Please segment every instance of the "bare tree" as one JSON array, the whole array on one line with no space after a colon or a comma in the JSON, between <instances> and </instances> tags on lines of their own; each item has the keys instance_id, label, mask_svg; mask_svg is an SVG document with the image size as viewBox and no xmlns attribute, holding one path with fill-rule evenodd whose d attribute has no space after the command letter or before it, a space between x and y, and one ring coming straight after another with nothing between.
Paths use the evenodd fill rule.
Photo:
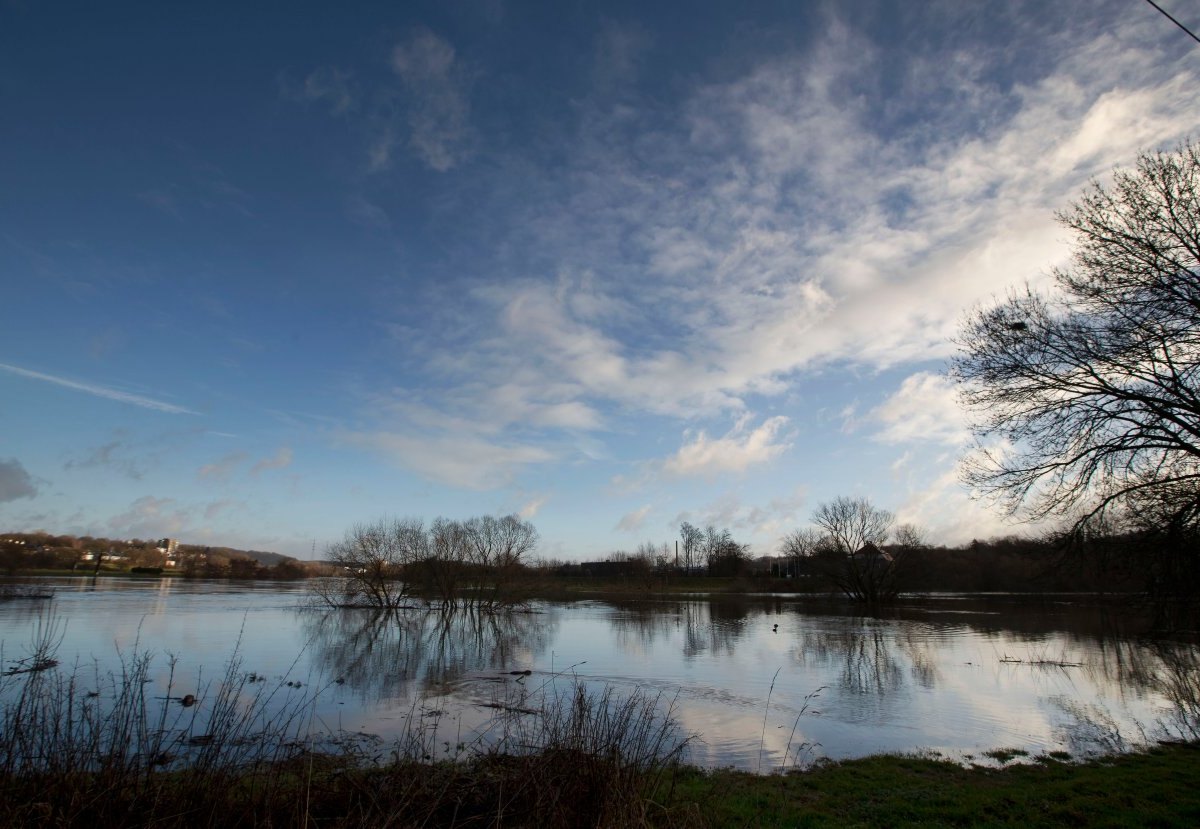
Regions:
<instances>
[{"instance_id":1,"label":"bare tree","mask_svg":"<svg viewBox=\"0 0 1200 829\"><path fill-rule=\"evenodd\" d=\"M1078 533L1105 513L1128 519L1147 514L1154 524L1192 532L1200 522L1200 145L1191 142L1173 151L1142 154L1133 170L1117 170L1109 187L1095 183L1057 220L1075 235L1071 264L1053 272L1054 291L1044 294L1028 290L971 313L960 333L960 353L950 369L983 447L967 474L967 482L997 497L1010 513L1036 519L1054 515L1070 516Z\"/></svg>"},{"instance_id":2,"label":"bare tree","mask_svg":"<svg viewBox=\"0 0 1200 829\"><path fill-rule=\"evenodd\" d=\"M404 578L406 568L424 554L424 529L420 519L384 520L370 524L359 524L349 530L344 539L331 545L327 551L327 557L338 569L336 580L313 585L318 597L326 603L347 606L361 605L382 608L395 608L404 603L408 594L408 583Z\"/></svg>"},{"instance_id":3,"label":"bare tree","mask_svg":"<svg viewBox=\"0 0 1200 829\"><path fill-rule=\"evenodd\" d=\"M512 591L512 587L527 558L538 547L539 533L531 522L523 520L514 514L498 518L484 517L493 522L495 544L489 573L492 583L491 602L505 602L518 600Z\"/></svg>"},{"instance_id":4,"label":"bare tree","mask_svg":"<svg viewBox=\"0 0 1200 829\"><path fill-rule=\"evenodd\" d=\"M513 515L499 517L491 516L474 517L461 522L439 517L430 527L430 554L421 567L426 587L439 596L444 606L462 603L482 607L491 607L513 599L510 589L528 554L537 546L538 534L533 525Z\"/></svg>"},{"instance_id":5,"label":"bare tree","mask_svg":"<svg viewBox=\"0 0 1200 829\"><path fill-rule=\"evenodd\" d=\"M313 585L320 601L337 605L366 605L387 608L399 606L415 587L422 597L436 597L445 609L461 604L491 606L511 598L509 589L526 556L537 546L538 534L532 524L513 515L501 517L486 516L459 521L438 517L426 528L420 519L384 520L368 525L358 525L348 532L345 539L329 547L329 558L340 569L336 581Z\"/></svg>"},{"instance_id":6,"label":"bare tree","mask_svg":"<svg viewBox=\"0 0 1200 829\"><path fill-rule=\"evenodd\" d=\"M501 567L519 565L527 555L535 549L539 541L539 534L531 522L521 520L516 514L494 519L497 529L496 535L497 543L495 554L495 563Z\"/></svg>"},{"instance_id":7,"label":"bare tree","mask_svg":"<svg viewBox=\"0 0 1200 829\"><path fill-rule=\"evenodd\" d=\"M893 546L901 550L915 550L924 548L926 544L924 531L915 524L905 523L896 526L892 534Z\"/></svg>"},{"instance_id":8,"label":"bare tree","mask_svg":"<svg viewBox=\"0 0 1200 829\"><path fill-rule=\"evenodd\" d=\"M701 550L704 540L704 535L703 531L687 522L683 522L680 527L681 552L683 557L682 566L685 573L690 573L699 565Z\"/></svg>"},{"instance_id":9,"label":"bare tree","mask_svg":"<svg viewBox=\"0 0 1200 829\"><path fill-rule=\"evenodd\" d=\"M860 497L854 498L841 496L832 501L819 505L812 518L814 524L823 531L828 544L836 551L847 555L856 553L868 545L881 546L886 542L894 519L890 512L874 507L867 498Z\"/></svg>"},{"instance_id":10,"label":"bare tree","mask_svg":"<svg viewBox=\"0 0 1200 829\"><path fill-rule=\"evenodd\" d=\"M816 546L817 560L824 564L825 575L852 600L872 605L893 599L896 594L899 559L895 552L883 549L895 518L890 512L874 507L867 498L842 496L819 506L811 519L822 534Z\"/></svg>"},{"instance_id":11,"label":"bare tree","mask_svg":"<svg viewBox=\"0 0 1200 829\"><path fill-rule=\"evenodd\" d=\"M636 558L645 561L648 567L653 567L658 553L658 547L653 541L648 541L639 544L634 555L630 558Z\"/></svg>"},{"instance_id":12,"label":"bare tree","mask_svg":"<svg viewBox=\"0 0 1200 829\"><path fill-rule=\"evenodd\" d=\"M803 560L813 557L820 551L823 537L819 531L812 527L803 527L788 534L780 541L780 552L789 559L788 568L793 578L800 574Z\"/></svg>"},{"instance_id":13,"label":"bare tree","mask_svg":"<svg viewBox=\"0 0 1200 829\"><path fill-rule=\"evenodd\" d=\"M663 542L658 549L655 559L655 569L660 572L667 573L672 570L674 561L671 543Z\"/></svg>"},{"instance_id":14,"label":"bare tree","mask_svg":"<svg viewBox=\"0 0 1200 829\"><path fill-rule=\"evenodd\" d=\"M433 592L441 601L443 607L449 607L455 604L471 553L470 537L463 523L439 516L431 523L428 533L428 554L421 564L420 571L423 577L425 587Z\"/></svg>"},{"instance_id":15,"label":"bare tree","mask_svg":"<svg viewBox=\"0 0 1200 829\"><path fill-rule=\"evenodd\" d=\"M804 558L816 554L824 537L814 527L804 527L788 534L780 542L780 552L791 558Z\"/></svg>"}]
</instances>

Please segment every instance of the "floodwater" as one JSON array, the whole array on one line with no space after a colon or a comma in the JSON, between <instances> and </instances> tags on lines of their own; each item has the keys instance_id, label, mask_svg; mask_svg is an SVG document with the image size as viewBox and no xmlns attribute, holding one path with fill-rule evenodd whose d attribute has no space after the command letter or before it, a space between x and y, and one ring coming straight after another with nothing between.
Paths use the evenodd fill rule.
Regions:
<instances>
[{"instance_id":1,"label":"floodwater","mask_svg":"<svg viewBox=\"0 0 1200 829\"><path fill-rule=\"evenodd\" d=\"M1069 597L947 596L910 597L882 618L863 617L839 602L782 596L624 601L535 602L522 612L507 614L404 613L385 619L364 610L318 611L305 607L304 585L111 578L52 580L54 599L0 601L0 638L5 670L29 657L33 631L51 629L59 641L57 672L76 672L82 687L104 688L104 679L141 652L155 655L148 694L162 699L194 692L201 707L233 658L238 676L252 675L274 703L302 702L311 730L379 735L381 746L416 727L446 750L486 737L499 712L528 710L564 694L575 681L624 695L639 691L670 709L684 735L696 735L685 756L694 764L761 771L883 752L935 752L952 759L982 761L990 749L1021 749L1033 756L1060 750L1078 756L1127 749L1152 740L1200 737L1200 650L1193 643L1143 638L1139 621Z\"/></svg>"}]
</instances>

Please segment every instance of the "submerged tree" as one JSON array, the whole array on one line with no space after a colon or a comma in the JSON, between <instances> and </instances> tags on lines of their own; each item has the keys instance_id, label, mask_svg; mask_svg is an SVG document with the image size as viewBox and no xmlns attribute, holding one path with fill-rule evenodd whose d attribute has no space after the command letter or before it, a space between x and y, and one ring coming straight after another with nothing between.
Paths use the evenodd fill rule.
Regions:
<instances>
[{"instance_id":1,"label":"submerged tree","mask_svg":"<svg viewBox=\"0 0 1200 829\"><path fill-rule=\"evenodd\" d=\"M314 585L320 601L327 604L395 608L406 602L414 591L428 599L438 599L444 608L456 603L490 607L511 599L511 585L539 538L533 524L512 515L500 517L486 516L460 521L437 517L427 528L421 519L386 520L354 526L344 539L328 547L328 558L338 569L338 577Z\"/></svg>"},{"instance_id":2,"label":"submerged tree","mask_svg":"<svg viewBox=\"0 0 1200 829\"><path fill-rule=\"evenodd\" d=\"M426 555L428 544L423 524L419 519L384 519L371 524L359 524L350 529L342 540L328 547L327 557L339 570L339 578L333 581L316 583L315 587L321 599L330 604L359 605L383 608L396 608L405 602L409 585L405 577L406 568Z\"/></svg>"},{"instance_id":3,"label":"submerged tree","mask_svg":"<svg viewBox=\"0 0 1200 829\"><path fill-rule=\"evenodd\" d=\"M1058 220L1075 235L1071 264L1053 272L1054 288L1045 294L1028 289L972 313L960 333L960 353L951 368L981 447L967 473L968 483L999 498L1010 513L1034 518L1069 516L1078 537L1107 519L1127 528L1153 529L1175 538L1193 537L1200 522L1200 145L1191 142L1173 151L1142 154L1133 170L1117 170L1110 186L1094 183Z\"/></svg>"},{"instance_id":4,"label":"submerged tree","mask_svg":"<svg viewBox=\"0 0 1200 829\"><path fill-rule=\"evenodd\" d=\"M818 506L812 517L817 532L800 531L789 536L785 543L792 554L809 555L817 565L817 569L850 599L870 605L880 604L894 599L899 588L898 581L904 548L885 549L894 520L892 513L873 506L868 499L842 496Z\"/></svg>"}]
</instances>

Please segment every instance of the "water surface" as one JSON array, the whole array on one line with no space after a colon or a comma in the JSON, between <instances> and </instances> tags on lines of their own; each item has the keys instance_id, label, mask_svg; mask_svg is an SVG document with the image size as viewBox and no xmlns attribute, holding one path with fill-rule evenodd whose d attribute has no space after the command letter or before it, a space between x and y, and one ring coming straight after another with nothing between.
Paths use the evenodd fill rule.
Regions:
<instances>
[{"instance_id":1,"label":"water surface","mask_svg":"<svg viewBox=\"0 0 1200 829\"><path fill-rule=\"evenodd\" d=\"M151 695L202 693L236 653L242 674L252 673L280 699L306 699L312 728L377 734L385 741L417 726L446 747L467 743L501 711L563 692L574 682L659 695L688 734L700 735L688 751L695 764L765 770L810 762L817 757L846 758L882 752L934 751L956 759L981 759L985 751L1001 748L1083 755L1132 747L1152 739L1196 736L1198 652L1190 643L1144 639L1136 622L1064 597L944 596L911 598L884 618L864 617L835 602L781 596L630 601L535 602L524 612L498 615L405 613L387 619L366 611L319 612L304 608L304 585L114 578L57 580L52 602L0 602L0 632L6 668L25 655L39 615L51 611L61 636L59 669L95 678L116 669L137 650L156 653Z\"/></svg>"}]
</instances>

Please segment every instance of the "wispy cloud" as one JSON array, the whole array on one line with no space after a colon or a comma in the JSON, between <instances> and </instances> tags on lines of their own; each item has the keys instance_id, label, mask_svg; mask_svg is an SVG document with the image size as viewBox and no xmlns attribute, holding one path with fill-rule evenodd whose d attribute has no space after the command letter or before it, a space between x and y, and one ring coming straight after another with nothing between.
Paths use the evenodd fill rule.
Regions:
<instances>
[{"instance_id":1,"label":"wispy cloud","mask_svg":"<svg viewBox=\"0 0 1200 829\"><path fill-rule=\"evenodd\" d=\"M143 191L137 194L138 199L150 206L177 219L182 219L179 204L179 199L174 187L168 186Z\"/></svg>"},{"instance_id":2,"label":"wispy cloud","mask_svg":"<svg viewBox=\"0 0 1200 829\"><path fill-rule=\"evenodd\" d=\"M24 498L33 498L39 493L32 477L20 462L13 457L6 460L0 460L0 504Z\"/></svg>"},{"instance_id":3,"label":"wispy cloud","mask_svg":"<svg viewBox=\"0 0 1200 829\"><path fill-rule=\"evenodd\" d=\"M603 23L595 41L595 52L593 68L593 81L600 91L607 92L628 84L636 79L642 57L652 44L653 39L643 27L634 23L621 23L609 20Z\"/></svg>"},{"instance_id":4,"label":"wispy cloud","mask_svg":"<svg viewBox=\"0 0 1200 829\"><path fill-rule=\"evenodd\" d=\"M116 401L170 414L186 414L195 415L199 413L181 406L142 396L94 384L77 381L33 371L6 364L0 363L0 369L25 378L37 380L73 390Z\"/></svg>"},{"instance_id":5,"label":"wispy cloud","mask_svg":"<svg viewBox=\"0 0 1200 829\"><path fill-rule=\"evenodd\" d=\"M145 460L130 456L137 450L130 442L123 439L117 439L95 447L83 457L70 459L64 465L64 470L96 468L103 468L118 472L138 481L143 477Z\"/></svg>"},{"instance_id":6,"label":"wispy cloud","mask_svg":"<svg viewBox=\"0 0 1200 829\"><path fill-rule=\"evenodd\" d=\"M1194 129L1195 63L1164 59L1155 34L1140 27L1135 14L1093 16L1066 36L1052 20L1001 12L1007 37L974 39L972 14L953 15L961 40L877 40L831 5L808 50L768 49L704 75L712 81L672 80L672 99L635 83L655 44L634 26L609 25L595 41L592 87L573 100L562 132L527 150L489 146L496 165L471 192L488 194L473 214L447 193L452 210L465 210L484 252L442 285L405 291L392 321L405 384L363 402L373 424L346 437L429 479L474 488L509 485L524 470L577 454L570 448L612 439L687 429L677 450L639 467L639 485L744 472L775 461L806 433L797 391L822 372L868 376L902 365L911 374L947 357L962 310L1017 281L1038 282L1067 252L1052 216L1088 180L1146 147L1175 141ZM404 145L435 170L460 164L471 144L468 75L451 43L423 29L397 45L391 65L406 93L378 125L377 165L386 166ZM950 390L932 374L918 373L873 411L866 403L846 415L847 424L886 443L933 441L955 449L964 435ZM768 534L794 510L713 503L711 513ZM910 35L923 32L941 7L905 10ZM740 420L730 429L710 425L769 408L773 418ZM363 221L384 225L372 202L362 208Z\"/></svg>"},{"instance_id":7,"label":"wispy cloud","mask_svg":"<svg viewBox=\"0 0 1200 829\"><path fill-rule=\"evenodd\" d=\"M346 214L353 220L363 226L378 231L389 231L392 226L391 220L387 212L380 206L360 195L356 195L346 199Z\"/></svg>"},{"instance_id":8,"label":"wispy cloud","mask_svg":"<svg viewBox=\"0 0 1200 829\"><path fill-rule=\"evenodd\" d=\"M469 153L471 133L469 120L468 75L457 57L455 48L445 39L426 29L420 29L394 48L391 58L391 67L403 84L406 95L407 119L409 145L418 158L434 170L445 172L460 163ZM391 150L385 145L377 145L373 162L377 168L388 165Z\"/></svg>"},{"instance_id":9,"label":"wispy cloud","mask_svg":"<svg viewBox=\"0 0 1200 829\"><path fill-rule=\"evenodd\" d=\"M247 508L247 504L243 501L232 499L222 499L207 503L204 508L203 514L206 521L215 521L221 516L230 512L244 512Z\"/></svg>"},{"instance_id":10,"label":"wispy cloud","mask_svg":"<svg viewBox=\"0 0 1200 829\"><path fill-rule=\"evenodd\" d=\"M616 523L615 529L625 532L636 532L641 530L645 523L647 517L651 511L653 506L652 504L647 504L622 516L620 520Z\"/></svg>"},{"instance_id":11,"label":"wispy cloud","mask_svg":"<svg viewBox=\"0 0 1200 829\"><path fill-rule=\"evenodd\" d=\"M236 471L247 459L247 454L241 450L225 455L215 462L201 466L197 472L197 477L202 480L222 482L228 481Z\"/></svg>"},{"instance_id":12,"label":"wispy cloud","mask_svg":"<svg viewBox=\"0 0 1200 829\"><path fill-rule=\"evenodd\" d=\"M429 479L468 489L481 490L494 489L511 484L517 472L525 466L549 462L556 457L550 450L538 446L492 442L479 437L459 434L436 434L377 431L369 432L346 433L341 437L346 443L380 453L394 462Z\"/></svg>"},{"instance_id":13,"label":"wispy cloud","mask_svg":"<svg viewBox=\"0 0 1200 829\"><path fill-rule=\"evenodd\" d=\"M299 82L294 81L286 75L280 75L279 80L280 95L285 99L305 103L323 103L328 105L330 115L343 115L353 110L358 103L352 85L352 74L336 67L325 66L315 69Z\"/></svg>"},{"instance_id":14,"label":"wispy cloud","mask_svg":"<svg viewBox=\"0 0 1200 829\"><path fill-rule=\"evenodd\" d=\"M256 476L265 471L288 468L291 464L293 459L293 453L290 447L281 447L274 456L260 460L251 468L251 475Z\"/></svg>"},{"instance_id":15,"label":"wispy cloud","mask_svg":"<svg viewBox=\"0 0 1200 829\"><path fill-rule=\"evenodd\" d=\"M171 498L162 498L148 495L136 499L128 509L109 518L107 524L108 532L115 537L134 537L149 538L180 535L181 531L190 525L192 520L192 511L186 506Z\"/></svg>"},{"instance_id":16,"label":"wispy cloud","mask_svg":"<svg viewBox=\"0 0 1200 829\"><path fill-rule=\"evenodd\" d=\"M769 546L756 554L771 554L781 536L807 522L807 517L803 512L808 502L807 488L802 486L784 496L770 499L764 504L746 504L736 492L726 492L694 511L679 512L672 523L677 526L686 521L702 527L710 525L720 528L729 528L737 534L770 539Z\"/></svg>"},{"instance_id":17,"label":"wispy cloud","mask_svg":"<svg viewBox=\"0 0 1200 829\"><path fill-rule=\"evenodd\" d=\"M525 502L518 511L518 516L525 520L530 520L536 517L539 512L549 499L549 495L539 495Z\"/></svg>"},{"instance_id":18,"label":"wispy cloud","mask_svg":"<svg viewBox=\"0 0 1200 829\"><path fill-rule=\"evenodd\" d=\"M619 122L598 106L580 103L581 121L566 169L518 168L534 181L505 183L529 197L507 215L486 217L505 234L504 252L535 251L537 256L511 257L503 287L475 287L458 298L472 310L475 341L428 341L443 378L470 377L453 394L488 394L484 379L509 366L522 366L529 389L551 386L571 395L562 401L596 411L609 401L639 413L691 417L742 410L753 395L781 395L798 375L841 361L871 370L943 359L962 309L1021 279L1036 281L1067 253L1052 216L1092 175L1104 175L1113 159L1130 159L1144 146L1178 140L1195 126L1187 86L1198 81L1196 70L1181 62L1163 71L1153 39L1127 22L1047 58L1009 89L989 79L1024 68L1005 52L929 54L909 74L887 79L883 49L834 17L812 53L770 57L731 80L694 88L678 107L664 113L659 102L630 103ZM956 73L932 71L941 58L956 63ZM969 118L958 107L941 102L970 101Z\"/></svg>"}]
</instances>

